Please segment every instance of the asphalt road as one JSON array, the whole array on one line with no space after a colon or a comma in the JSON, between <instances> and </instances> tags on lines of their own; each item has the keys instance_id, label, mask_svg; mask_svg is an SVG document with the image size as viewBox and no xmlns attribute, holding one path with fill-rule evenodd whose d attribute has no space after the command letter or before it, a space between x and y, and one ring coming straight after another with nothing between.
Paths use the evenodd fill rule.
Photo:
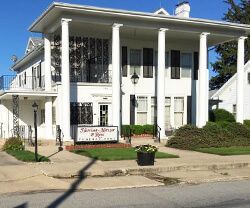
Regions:
<instances>
[{"instance_id":1,"label":"asphalt road","mask_svg":"<svg viewBox=\"0 0 250 208\"><path fill-rule=\"evenodd\" d=\"M192 207L207 208L211 207L222 208L250 208L250 181L239 181L235 182L230 182L210 183L198 185L177 185L168 187L164 186L151 188L121 189L112 190L92 191L73 192L69 190L65 192L56 192L4 195L0 196L0 208L11 207L17 207L21 208L34 207L76 207L99 208L110 207L114 208L118 207L135 208L188 208Z\"/></svg>"}]
</instances>

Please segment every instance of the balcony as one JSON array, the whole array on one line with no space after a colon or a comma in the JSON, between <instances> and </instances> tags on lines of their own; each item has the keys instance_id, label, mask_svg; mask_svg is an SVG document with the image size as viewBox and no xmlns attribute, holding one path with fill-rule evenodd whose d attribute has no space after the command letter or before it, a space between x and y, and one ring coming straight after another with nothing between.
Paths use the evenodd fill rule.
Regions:
<instances>
[{"instance_id":1,"label":"balcony","mask_svg":"<svg viewBox=\"0 0 250 208\"><path fill-rule=\"evenodd\" d=\"M4 75L0 77L0 90L3 91L43 91L45 87L44 76L38 77L34 76L14 75Z\"/></svg>"}]
</instances>

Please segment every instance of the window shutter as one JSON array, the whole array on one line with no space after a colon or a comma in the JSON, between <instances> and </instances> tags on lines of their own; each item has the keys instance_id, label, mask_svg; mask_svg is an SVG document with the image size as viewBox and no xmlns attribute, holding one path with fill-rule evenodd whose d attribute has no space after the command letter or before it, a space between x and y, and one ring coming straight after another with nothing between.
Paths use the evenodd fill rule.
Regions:
<instances>
[{"instance_id":1,"label":"window shutter","mask_svg":"<svg viewBox=\"0 0 250 208\"><path fill-rule=\"evenodd\" d=\"M122 75L123 77L127 77L127 62L128 64L127 59L127 48L128 47L124 46L122 48Z\"/></svg>"},{"instance_id":2,"label":"window shutter","mask_svg":"<svg viewBox=\"0 0 250 208\"><path fill-rule=\"evenodd\" d=\"M199 53L198 52L194 52L193 58L194 60L194 72L193 77L194 75L194 80L198 80L198 76L199 62Z\"/></svg>"},{"instance_id":3,"label":"window shutter","mask_svg":"<svg viewBox=\"0 0 250 208\"><path fill-rule=\"evenodd\" d=\"M171 50L171 79L180 79L180 51L175 50Z\"/></svg>"},{"instance_id":4,"label":"window shutter","mask_svg":"<svg viewBox=\"0 0 250 208\"><path fill-rule=\"evenodd\" d=\"M250 71L248 74L248 84L250 84Z\"/></svg>"},{"instance_id":5,"label":"window shutter","mask_svg":"<svg viewBox=\"0 0 250 208\"><path fill-rule=\"evenodd\" d=\"M151 48L143 48L143 77L146 78L153 78L153 49Z\"/></svg>"}]
</instances>

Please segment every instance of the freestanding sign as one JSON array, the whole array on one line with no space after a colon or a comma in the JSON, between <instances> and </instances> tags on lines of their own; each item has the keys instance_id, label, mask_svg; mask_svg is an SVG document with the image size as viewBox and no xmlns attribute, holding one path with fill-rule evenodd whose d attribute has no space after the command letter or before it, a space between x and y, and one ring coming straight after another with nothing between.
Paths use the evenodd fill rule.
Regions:
<instances>
[{"instance_id":1,"label":"freestanding sign","mask_svg":"<svg viewBox=\"0 0 250 208\"><path fill-rule=\"evenodd\" d=\"M99 126L78 126L77 129L76 142L118 142L118 127L112 126L101 127Z\"/></svg>"}]
</instances>

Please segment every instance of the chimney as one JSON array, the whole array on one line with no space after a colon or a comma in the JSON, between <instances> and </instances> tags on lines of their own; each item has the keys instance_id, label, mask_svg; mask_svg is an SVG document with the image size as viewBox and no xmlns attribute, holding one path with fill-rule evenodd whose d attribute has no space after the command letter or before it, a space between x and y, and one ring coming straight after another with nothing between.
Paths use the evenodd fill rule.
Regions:
<instances>
[{"instance_id":1,"label":"chimney","mask_svg":"<svg viewBox=\"0 0 250 208\"><path fill-rule=\"evenodd\" d=\"M190 16L190 5L188 1L184 1L176 5L175 14L175 16L189 18Z\"/></svg>"}]
</instances>

